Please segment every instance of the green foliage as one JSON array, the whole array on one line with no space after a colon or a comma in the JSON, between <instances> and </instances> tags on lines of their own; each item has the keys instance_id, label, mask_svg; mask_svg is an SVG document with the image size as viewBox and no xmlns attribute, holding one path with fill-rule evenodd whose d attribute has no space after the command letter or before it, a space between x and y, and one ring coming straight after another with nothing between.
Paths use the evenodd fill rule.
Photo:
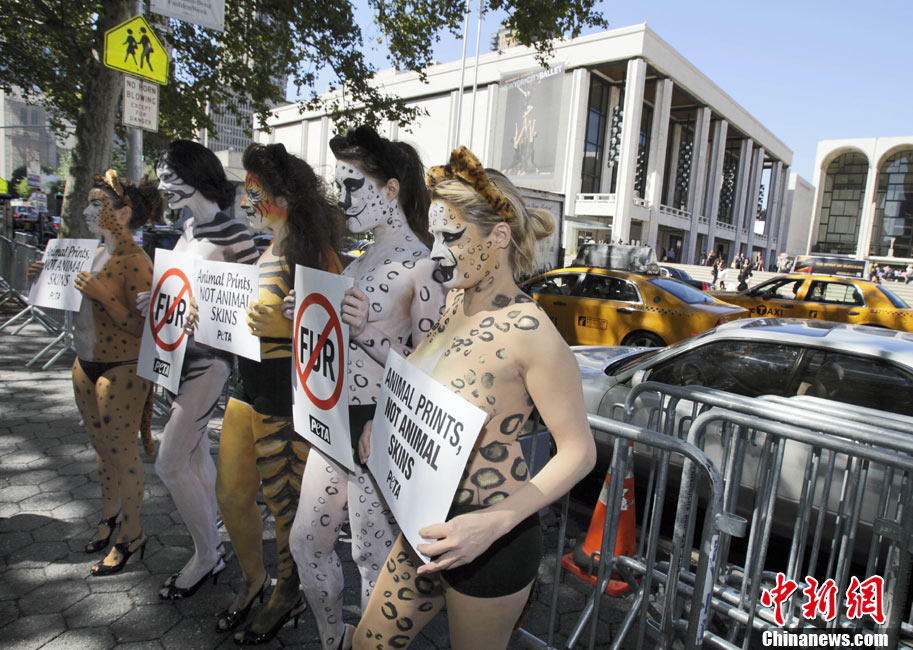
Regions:
<instances>
[{"instance_id":1,"label":"green foliage","mask_svg":"<svg viewBox=\"0 0 913 650\"><path fill-rule=\"evenodd\" d=\"M15 186L16 192L20 198L24 199L28 199L36 190L36 188L30 187L28 184L27 178L23 177L17 182Z\"/></svg>"}]
</instances>

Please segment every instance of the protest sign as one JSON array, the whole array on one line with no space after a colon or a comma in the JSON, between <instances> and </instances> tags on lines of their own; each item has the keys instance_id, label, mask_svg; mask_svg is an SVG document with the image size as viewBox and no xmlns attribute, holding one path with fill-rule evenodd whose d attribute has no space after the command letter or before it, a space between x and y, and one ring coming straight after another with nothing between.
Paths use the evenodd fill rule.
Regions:
<instances>
[{"instance_id":1,"label":"protest sign","mask_svg":"<svg viewBox=\"0 0 913 650\"><path fill-rule=\"evenodd\" d=\"M408 362L402 356L390 351L371 433L371 452L367 464L404 535L414 549L427 541L418 534L419 530L428 525L445 522L456 490L468 459L486 417L485 412L454 393ZM418 554L427 562L428 557Z\"/></svg>"},{"instance_id":2,"label":"protest sign","mask_svg":"<svg viewBox=\"0 0 913 650\"><path fill-rule=\"evenodd\" d=\"M354 279L318 270L296 266L296 302L293 321L293 348L294 360L292 372L294 429L311 444L349 470L355 469L349 428L347 379L348 326L341 322L339 310L346 290L352 286Z\"/></svg>"},{"instance_id":3,"label":"protest sign","mask_svg":"<svg viewBox=\"0 0 913 650\"><path fill-rule=\"evenodd\" d=\"M29 303L35 306L73 311L79 311L82 302L83 294L74 287L75 278L81 271L89 271L99 245L96 239L53 239L48 242L44 255L42 271L33 284L29 294Z\"/></svg>"},{"instance_id":4,"label":"protest sign","mask_svg":"<svg viewBox=\"0 0 913 650\"><path fill-rule=\"evenodd\" d=\"M195 265L193 294L198 306L198 321L194 335L195 341L257 361L260 361L260 339L248 330L246 309L249 304L259 299L259 267L252 265L198 259Z\"/></svg>"},{"instance_id":5,"label":"protest sign","mask_svg":"<svg viewBox=\"0 0 913 650\"><path fill-rule=\"evenodd\" d=\"M137 375L148 379L174 393L178 390L185 351L188 337L184 330L193 292L192 281L196 258L164 249L156 249L151 298L144 328L138 363Z\"/></svg>"}]
</instances>

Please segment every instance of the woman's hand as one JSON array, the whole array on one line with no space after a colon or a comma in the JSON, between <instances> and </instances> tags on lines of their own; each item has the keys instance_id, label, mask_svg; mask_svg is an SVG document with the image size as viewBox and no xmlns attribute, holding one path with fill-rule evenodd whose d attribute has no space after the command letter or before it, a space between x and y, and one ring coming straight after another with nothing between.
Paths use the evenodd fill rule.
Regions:
<instances>
[{"instance_id":1,"label":"woman's hand","mask_svg":"<svg viewBox=\"0 0 913 650\"><path fill-rule=\"evenodd\" d=\"M147 313L151 299L151 291L142 291L137 294L136 299L136 309L141 313Z\"/></svg>"},{"instance_id":2,"label":"woman's hand","mask_svg":"<svg viewBox=\"0 0 913 650\"><path fill-rule=\"evenodd\" d=\"M74 287L90 299L101 302L111 296L109 291L96 276L87 271L82 271L76 277L74 283Z\"/></svg>"},{"instance_id":3,"label":"woman's hand","mask_svg":"<svg viewBox=\"0 0 913 650\"><path fill-rule=\"evenodd\" d=\"M369 420L365 425L362 433L359 439L358 445L359 457L362 464L365 464L369 458L371 449L370 444L373 422L373 420Z\"/></svg>"},{"instance_id":4,"label":"woman's hand","mask_svg":"<svg viewBox=\"0 0 913 650\"><path fill-rule=\"evenodd\" d=\"M252 333L257 337L286 338L291 337L291 321L283 316L282 307L274 307L263 305L259 303L251 303L247 310L247 323Z\"/></svg>"},{"instance_id":5,"label":"woman's hand","mask_svg":"<svg viewBox=\"0 0 913 650\"><path fill-rule=\"evenodd\" d=\"M450 569L470 563L485 551L502 535L500 523L504 513L481 510L457 516L445 523L427 526L418 531L420 536L438 540L430 543L420 544L415 548L420 552L435 559L417 569L419 575L446 569Z\"/></svg>"},{"instance_id":6,"label":"woman's hand","mask_svg":"<svg viewBox=\"0 0 913 650\"><path fill-rule=\"evenodd\" d=\"M44 267L44 262L41 260L32 263L29 267L27 271L27 277L30 281L40 274Z\"/></svg>"},{"instance_id":7,"label":"woman's hand","mask_svg":"<svg viewBox=\"0 0 913 650\"><path fill-rule=\"evenodd\" d=\"M188 335L193 334L198 322L199 313L199 309L194 297L190 296L190 303L188 312L185 318L184 332L188 334Z\"/></svg>"},{"instance_id":8,"label":"woman's hand","mask_svg":"<svg viewBox=\"0 0 913 650\"><path fill-rule=\"evenodd\" d=\"M350 335L354 337L359 336L367 324L368 308L369 302L367 297L355 284L345 292L341 308L341 315L342 321L350 326Z\"/></svg>"},{"instance_id":9,"label":"woman's hand","mask_svg":"<svg viewBox=\"0 0 913 650\"><path fill-rule=\"evenodd\" d=\"M295 289L291 289L289 293L283 300L282 309L282 316L291 321L294 319L294 311L296 299Z\"/></svg>"}]
</instances>

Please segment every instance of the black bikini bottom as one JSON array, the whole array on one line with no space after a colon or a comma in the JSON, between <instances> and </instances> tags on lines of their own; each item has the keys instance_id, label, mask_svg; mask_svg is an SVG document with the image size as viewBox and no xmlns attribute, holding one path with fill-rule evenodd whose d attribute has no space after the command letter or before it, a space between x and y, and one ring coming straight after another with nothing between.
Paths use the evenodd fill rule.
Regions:
<instances>
[{"instance_id":1,"label":"black bikini bottom","mask_svg":"<svg viewBox=\"0 0 913 650\"><path fill-rule=\"evenodd\" d=\"M123 361L107 362L97 362L78 359L78 363L83 371L93 384L97 383L98 379L106 372L111 369L117 367L137 363L137 359Z\"/></svg>"},{"instance_id":2,"label":"black bikini bottom","mask_svg":"<svg viewBox=\"0 0 913 650\"><path fill-rule=\"evenodd\" d=\"M529 584L537 577L539 565L544 553L544 544L538 511L521 522L506 534L494 542L484 553L468 564L441 572L446 583L458 592L472 597L485 598L503 597L518 592ZM459 515L483 509L488 506L453 505L447 520Z\"/></svg>"},{"instance_id":3,"label":"black bikini bottom","mask_svg":"<svg viewBox=\"0 0 913 650\"><path fill-rule=\"evenodd\" d=\"M374 418L376 404L372 403L367 405L358 404L354 405L350 404L348 407L350 431L352 447L355 452L355 458L358 459L358 443L366 423Z\"/></svg>"}]
</instances>

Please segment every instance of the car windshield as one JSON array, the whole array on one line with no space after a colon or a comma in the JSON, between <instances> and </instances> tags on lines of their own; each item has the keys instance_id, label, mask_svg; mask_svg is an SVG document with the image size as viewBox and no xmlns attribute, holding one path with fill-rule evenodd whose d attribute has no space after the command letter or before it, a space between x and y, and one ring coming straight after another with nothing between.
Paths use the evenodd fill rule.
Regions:
<instances>
[{"instance_id":1,"label":"car windshield","mask_svg":"<svg viewBox=\"0 0 913 650\"><path fill-rule=\"evenodd\" d=\"M909 305L901 298L883 286L877 285L876 287L892 304L895 308L910 309Z\"/></svg>"},{"instance_id":2,"label":"car windshield","mask_svg":"<svg viewBox=\"0 0 913 650\"><path fill-rule=\"evenodd\" d=\"M688 304L697 304L718 302L715 298L691 286L669 278L655 278L648 281L652 284L672 294L680 300Z\"/></svg>"}]
</instances>

